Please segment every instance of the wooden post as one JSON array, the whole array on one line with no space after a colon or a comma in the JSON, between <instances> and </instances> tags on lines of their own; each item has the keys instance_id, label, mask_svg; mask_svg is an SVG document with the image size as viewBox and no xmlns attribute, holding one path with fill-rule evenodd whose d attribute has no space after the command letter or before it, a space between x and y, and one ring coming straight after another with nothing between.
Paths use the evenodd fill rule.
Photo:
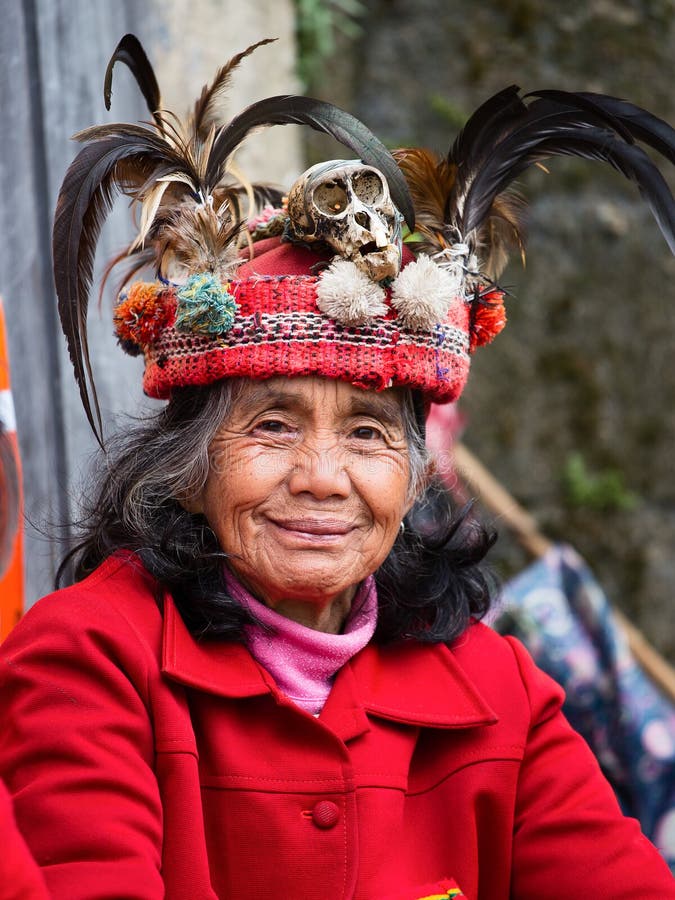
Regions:
<instances>
[{"instance_id":1,"label":"wooden post","mask_svg":"<svg viewBox=\"0 0 675 900\"><path fill-rule=\"evenodd\" d=\"M461 479L475 492L484 506L499 517L515 535L523 547L535 558L541 558L553 545L540 531L534 518L525 510L518 503L468 449L458 441L453 449L456 470ZM619 611L613 606L613 613L618 624L625 634L631 653L648 676L671 700L675 702L675 669L660 655L639 630Z\"/></svg>"}]
</instances>

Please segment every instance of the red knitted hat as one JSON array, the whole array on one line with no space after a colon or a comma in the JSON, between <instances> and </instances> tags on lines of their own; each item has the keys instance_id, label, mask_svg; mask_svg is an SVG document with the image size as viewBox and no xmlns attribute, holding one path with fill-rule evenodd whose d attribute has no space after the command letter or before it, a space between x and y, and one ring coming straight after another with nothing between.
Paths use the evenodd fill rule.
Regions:
<instances>
[{"instance_id":1,"label":"red knitted hat","mask_svg":"<svg viewBox=\"0 0 675 900\"><path fill-rule=\"evenodd\" d=\"M242 263L229 279L218 282L206 274L192 277L190 287L202 285L191 311L183 311L185 287L161 282L135 284L123 295L114 315L117 334L125 349L145 354L144 391L152 397L167 398L175 387L202 385L233 376L262 379L277 375L317 375L340 379L365 388L380 390L396 385L415 388L437 403L454 400L461 392L468 374L472 324L476 342L482 311L502 310L502 294L496 291L481 292L478 317L472 312L476 304L451 288L437 320L420 327L395 308L398 278L386 289L372 282L348 262L339 276L349 286L353 279L357 290L376 294L370 301L374 314L359 310L352 321L340 321L320 309L322 292L333 275L329 254L273 237L254 245L254 257ZM414 255L404 247L402 272L410 275L417 266ZM429 275L426 271L418 273L418 289L424 292Z\"/></svg>"}]
</instances>

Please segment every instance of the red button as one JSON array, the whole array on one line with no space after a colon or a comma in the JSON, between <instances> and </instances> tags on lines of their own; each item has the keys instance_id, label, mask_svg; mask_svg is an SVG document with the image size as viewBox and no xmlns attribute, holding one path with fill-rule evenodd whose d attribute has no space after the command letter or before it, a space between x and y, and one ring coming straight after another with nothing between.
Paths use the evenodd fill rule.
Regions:
<instances>
[{"instance_id":1,"label":"red button","mask_svg":"<svg viewBox=\"0 0 675 900\"><path fill-rule=\"evenodd\" d=\"M323 800L318 802L312 811L312 818L315 825L320 828L327 829L334 827L338 821L340 816L339 807L333 802Z\"/></svg>"}]
</instances>

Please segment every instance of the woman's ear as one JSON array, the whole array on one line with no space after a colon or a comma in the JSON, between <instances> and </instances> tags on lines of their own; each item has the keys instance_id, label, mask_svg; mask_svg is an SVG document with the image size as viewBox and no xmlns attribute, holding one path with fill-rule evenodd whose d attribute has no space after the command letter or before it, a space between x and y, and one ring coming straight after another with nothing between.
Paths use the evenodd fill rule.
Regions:
<instances>
[{"instance_id":1,"label":"woman's ear","mask_svg":"<svg viewBox=\"0 0 675 900\"><path fill-rule=\"evenodd\" d=\"M195 493L178 497L176 498L180 505L188 512L192 514L203 514L204 510L203 499L203 492L201 491Z\"/></svg>"},{"instance_id":2,"label":"woman's ear","mask_svg":"<svg viewBox=\"0 0 675 900\"><path fill-rule=\"evenodd\" d=\"M416 501L425 491L434 477L437 473L437 466L435 458L430 454L425 467L424 473L413 482L410 486L407 497L404 515L408 514Z\"/></svg>"}]
</instances>

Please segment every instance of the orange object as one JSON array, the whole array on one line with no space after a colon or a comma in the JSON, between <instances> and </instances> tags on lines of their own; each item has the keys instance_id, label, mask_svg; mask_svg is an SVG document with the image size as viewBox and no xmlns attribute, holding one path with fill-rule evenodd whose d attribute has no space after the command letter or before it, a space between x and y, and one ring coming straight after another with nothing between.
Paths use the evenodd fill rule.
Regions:
<instances>
[{"instance_id":1,"label":"orange object","mask_svg":"<svg viewBox=\"0 0 675 900\"><path fill-rule=\"evenodd\" d=\"M0 297L0 421L2 425L4 452L0 459L3 469L0 473L0 503L6 507L0 510L0 522L14 532L12 536L7 536L9 543L8 556L3 560L2 546L0 549L0 640L5 638L22 614L24 601L23 552L23 512L20 459L10 382L9 359L3 305Z\"/></svg>"}]
</instances>

